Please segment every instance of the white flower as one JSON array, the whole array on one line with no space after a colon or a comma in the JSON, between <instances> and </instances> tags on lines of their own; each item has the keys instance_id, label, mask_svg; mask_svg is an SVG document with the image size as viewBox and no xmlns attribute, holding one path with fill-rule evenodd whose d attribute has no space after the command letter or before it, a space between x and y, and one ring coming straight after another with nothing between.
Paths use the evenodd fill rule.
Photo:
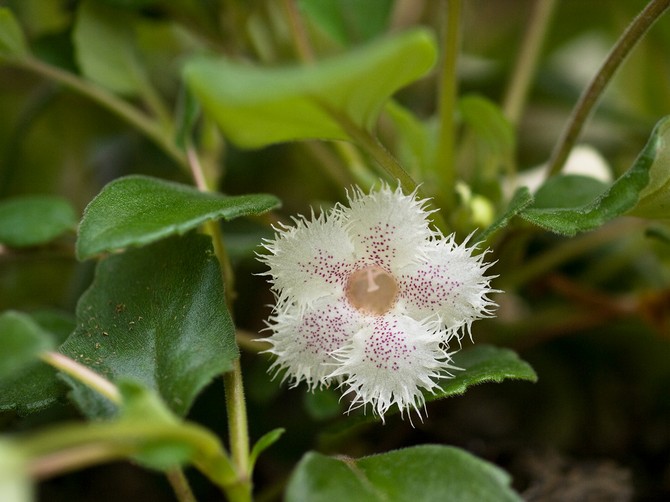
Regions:
<instances>
[{"instance_id":1,"label":"white flower","mask_svg":"<svg viewBox=\"0 0 670 502\"><path fill-rule=\"evenodd\" d=\"M356 189L349 197L349 207L337 205L327 213L310 219L296 218L294 226L281 226L274 238L263 243L269 254L259 256L269 267L268 273L278 301L268 323L273 334L263 340L273 345L268 351L277 356L271 370L283 373L294 387L304 380L310 389L335 382L351 397L351 409L370 404L374 413L382 416L394 403L402 411L411 408L419 414L425 403L422 391L435 392L440 379L451 376L450 340L469 331L472 322L478 318L490 316L495 305L487 296L492 290L484 273L491 266L483 261L483 254L472 256L473 246L455 243L453 236L445 237L429 225L426 201L385 185L367 195Z\"/></svg>"}]
</instances>

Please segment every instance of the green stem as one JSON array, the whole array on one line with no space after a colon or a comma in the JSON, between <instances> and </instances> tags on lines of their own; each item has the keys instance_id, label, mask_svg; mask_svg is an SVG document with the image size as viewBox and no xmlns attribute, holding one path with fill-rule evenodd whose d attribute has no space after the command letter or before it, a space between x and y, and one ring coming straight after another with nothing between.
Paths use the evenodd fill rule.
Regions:
<instances>
[{"instance_id":1,"label":"green stem","mask_svg":"<svg viewBox=\"0 0 670 502\"><path fill-rule=\"evenodd\" d=\"M224 384L226 399L226 406L229 425L229 435L231 454L233 462L237 471L238 480L237 487L239 501L251 500L251 493L252 489L249 454L250 450L246 407L240 362L239 358L234 361L233 370L224 374Z\"/></svg>"},{"instance_id":2,"label":"green stem","mask_svg":"<svg viewBox=\"0 0 670 502\"><path fill-rule=\"evenodd\" d=\"M192 491L188 481L183 471L179 468L174 468L167 471L166 475L171 486L179 502L197 502L197 501Z\"/></svg>"},{"instance_id":3,"label":"green stem","mask_svg":"<svg viewBox=\"0 0 670 502\"><path fill-rule=\"evenodd\" d=\"M282 4L287 18L296 52L300 60L304 63L313 63L315 60L315 56L308 38L307 33L295 0L282 0Z\"/></svg>"},{"instance_id":4,"label":"green stem","mask_svg":"<svg viewBox=\"0 0 670 502\"><path fill-rule=\"evenodd\" d=\"M545 37L556 6L556 0L536 0L521 47L503 102L503 111L512 124L516 126L520 119L525 105L529 90L537 65Z\"/></svg>"},{"instance_id":5,"label":"green stem","mask_svg":"<svg viewBox=\"0 0 670 502\"><path fill-rule=\"evenodd\" d=\"M27 58L16 62L19 66L59 83L87 97L112 112L131 125L154 142L184 169L187 165L186 158L175 144L171 135L166 133L158 123L125 101L101 88L90 83L72 74L33 58Z\"/></svg>"},{"instance_id":6,"label":"green stem","mask_svg":"<svg viewBox=\"0 0 670 502\"><path fill-rule=\"evenodd\" d=\"M249 444L248 423L241 368L239 358L233 362L233 369L223 375L226 400L226 406L229 428L229 437L232 460L237 474L237 479L231 488L232 492L228 494L230 501L241 502L250 501L252 488L249 455L250 449ZM231 307L234 296L233 270L223 242L220 227L217 222L209 222L204 225L207 232L212 238L214 250L221 267L228 306ZM186 149L188 163L197 186L202 192L210 191L210 186L194 148L189 144Z\"/></svg>"},{"instance_id":7,"label":"green stem","mask_svg":"<svg viewBox=\"0 0 670 502\"><path fill-rule=\"evenodd\" d=\"M563 166L593 108L616 72L632 49L654 23L670 6L670 0L651 0L627 28L614 46L601 67L591 82L583 92L574 108L565 128L551 155L548 165L548 177L558 174Z\"/></svg>"},{"instance_id":8,"label":"green stem","mask_svg":"<svg viewBox=\"0 0 670 502\"><path fill-rule=\"evenodd\" d=\"M442 44L443 57L438 78L438 126L437 147L434 168L439 175L441 198L444 202L444 210L451 211L455 205L454 191L456 178L454 156L455 134L455 113L457 90L457 64L460 47L461 31L461 12L462 4L461 0L445 0L443 12L446 17L442 30Z\"/></svg>"},{"instance_id":9,"label":"green stem","mask_svg":"<svg viewBox=\"0 0 670 502\"><path fill-rule=\"evenodd\" d=\"M62 354L55 352L45 352L40 356L43 361L96 391L117 405L121 403L121 396L117 387L111 382L89 368Z\"/></svg>"}]
</instances>

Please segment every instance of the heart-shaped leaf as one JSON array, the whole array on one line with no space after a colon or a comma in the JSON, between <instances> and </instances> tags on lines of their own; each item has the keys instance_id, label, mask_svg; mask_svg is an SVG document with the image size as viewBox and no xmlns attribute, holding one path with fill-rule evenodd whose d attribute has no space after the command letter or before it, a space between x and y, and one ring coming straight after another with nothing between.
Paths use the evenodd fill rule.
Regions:
<instances>
[{"instance_id":1,"label":"heart-shaped leaf","mask_svg":"<svg viewBox=\"0 0 670 502\"><path fill-rule=\"evenodd\" d=\"M359 459L340 457L335 458L312 452L305 455L292 475L286 491L286 502L328 502L342 500L350 502L378 502L419 500L429 502L457 501L462 502L490 502L521 501L520 497L510 488L510 478L508 474L493 465L457 448L433 445L425 445L398 450Z\"/></svg>"},{"instance_id":2,"label":"heart-shaped leaf","mask_svg":"<svg viewBox=\"0 0 670 502\"><path fill-rule=\"evenodd\" d=\"M359 126L367 128L374 124L385 101L399 89L424 75L433 65L436 58L436 48L432 35L425 30L415 30L375 42L337 57L319 62L315 65L273 68L253 66L221 58L196 58L187 63L184 70L184 76L192 91L230 139L239 146L253 148L279 142L311 138L346 140L348 136L329 110L348 118Z\"/></svg>"},{"instance_id":3,"label":"heart-shaped leaf","mask_svg":"<svg viewBox=\"0 0 670 502\"><path fill-rule=\"evenodd\" d=\"M118 179L108 184L91 202L85 210L79 229L77 244L77 256L83 260L99 253L128 247L145 245L174 234L182 234L201 225L206 221L222 218L228 220L242 216L263 213L281 204L276 197L264 194L233 196L228 197L217 193L200 192L193 187L149 177L135 175Z\"/></svg>"},{"instance_id":4,"label":"heart-shaped leaf","mask_svg":"<svg viewBox=\"0 0 670 502\"><path fill-rule=\"evenodd\" d=\"M68 201L60 197L44 195L17 197L0 202L0 243L15 247L33 246L46 243L68 231L74 231L77 222L75 212Z\"/></svg>"},{"instance_id":5,"label":"heart-shaped leaf","mask_svg":"<svg viewBox=\"0 0 670 502\"><path fill-rule=\"evenodd\" d=\"M238 353L235 341L235 330L226 306L219 266L211 247L210 239L202 235L189 234L183 237L166 239L145 247L110 256L98 264L94 280L77 305L77 329L59 349L62 353L86 365L114 382L123 378L131 378L156 391L175 412L181 415L186 413L200 390L215 376L229 370ZM83 392L76 398L85 412L90 410L90 402L82 402L89 394ZM102 403L93 413L105 415L110 409Z\"/></svg>"}]
</instances>

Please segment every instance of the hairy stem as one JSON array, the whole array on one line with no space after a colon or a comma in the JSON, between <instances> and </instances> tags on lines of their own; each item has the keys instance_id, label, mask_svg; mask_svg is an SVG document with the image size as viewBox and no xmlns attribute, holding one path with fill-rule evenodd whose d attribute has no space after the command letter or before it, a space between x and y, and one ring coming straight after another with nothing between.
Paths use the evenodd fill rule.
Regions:
<instances>
[{"instance_id":1,"label":"hairy stem","mask_svg":"<svg viewBox=\"0 0 670 502\"><path fill-rule=\"evenodd\" d=\"M670 0L651 0L638 16L633 21L624 32L615 45L591 82L583 92L574 108L565 128L551 155L548 165L548 177L558 174L563 166L593 108L616 72L632 49L654 23L670 6Z\"/></svg>"},{"instance_id":2,"label":"hairy stem","mask_svg":"<svg viewBox=\"0 0 670 502\"><path fill-rule=\"evenodd\" d=\"M117 387L111 382L89 368L62 354L55 352L45 352L40 356L43 361L96 391L114 403L121 404L121 396Z\"/></svg>"},{"instance_id":3,"label":"hairy stem","mask_svg":"<svg viewBox=\"0 0 670 502\"><path fill-rule=\"evenodd\" d=\"M183 471L179 468L174 468L167 471L166 475L171 486L179 502L196 502L196 499L192 491L188 481Z\"/></svg>"}]
</instances>

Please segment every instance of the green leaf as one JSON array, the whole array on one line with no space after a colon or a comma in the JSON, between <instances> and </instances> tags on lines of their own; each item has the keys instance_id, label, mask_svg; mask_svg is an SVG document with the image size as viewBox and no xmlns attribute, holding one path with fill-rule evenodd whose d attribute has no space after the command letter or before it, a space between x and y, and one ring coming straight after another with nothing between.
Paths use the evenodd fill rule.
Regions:
<instances>
[{"instance_id":1,"label":"green leaf","mask_svg":"<svg viewBox=\"0 0 670 502\"><path fill-rule=\"evenodd\" d=\"M90 367L113 382L123 379L133 379L158 392L173 411L182 416L187 412L200 390L215 376L231 369L232 362L238 355L235 339L235 330L226 307L220 271L208 237L190 234L183 237L166 239L145 247L110 256L98 264L92 285L82 296L77 306L77 329L59 349L62 353ZM92 403L78 402L83 411ZM98 408L97 413L106 415L104 405Z\"/></svg>"},{"instance_id":2,"label":"green leaf","mask_svg":"<svg viewBox=\"0 0 670 502\"><path fill-rule=\"evenodd\" d=\"M670 197L666 188L670 179L670 171L667 144L670 131L670 116L660 120L654 129L648 142L630 169L620 177L604 192L594 200L587 204L568 208L544 208L531 207L521 212L520 216L530 222L556 233L572 236L579 232L590 231L621 215L630 214L661 219L670 218Z\"/></svg>"},{"instance_id":3,"label":"green leaf","mask_svg":"<svg viewBox=\"0 0 670 502\"><path fill-rule=\"evenodd\" d=\"M199 226L206 221L222 218L228 220L242 216L262 213L279 206L279 200L274 196L263 194L232 196L201 192L192 187L143 176L128 176L109 183L92 201L85 210L79 229L77 244L77 256L82 260L100 253L132 246L145 245L174 234L182 234Z\"/></svg>"},{"instance_id":4,"label":"green leaf","mask_svg":"<svg viewBox=\"0 0 670 502\"><path fill-rule=\"evenodd\" d=\"M394 92L424 75L434 64L436 57L435 41L429 31L414 30L393 37L380 40L337 57L306 66L272 68L252 66L221 58L196 58L187 63L184 70L184 77L206 112L214 118L227 136L238 146L252 148L279 142L311 138L345 140L349 138L333 114L344 116L359 126L368 128L374 124L384 103Z\"/></svg>"},{"instance_id":5,"label":"green leaf","mask_svg":"<svg viewBox=\"0 0 670 502\"><path fill-rule=\"evenodd\" d=\"M497 218L487 229L480 233L475 237L475 241L478 242L485 241L498 231L507 226L510 220L529 206L534 200L527 187L520 187L515 193L507 208L504 213Z\"/></svg>"},{"instance_id":6,"label":"green leaf","mask_svg":"<svg viewBox=\"0 0 670 502\"><path fill-rule=\"evenodd\" d=\"M65 395L66 388L55 369L39 360L35 360L0 380L0 411L13 410L22 416L41 410L55 403ZM48 332L49 338L53 339L53 346L57 346L65 340L74 329L75 323L73 319L64 313L52 311L38 311L30 314L30 319L39 326L40 330Z\"/></svg>"},{"instance_id":7,"label":"green leaf","mask_svg":"<svg viewBox=\"0 0 670 502\"><path fill-rule=\"evenodd\" d=\"M494 179L499 175L502 168L510 165L513 161L516 139L514 129L498 106L486 98L476 95L468 95L461 98L458 102L458 109L465 124L472 130L477 146L476 151L478 162L478 168L479 178L486 180Z\"/></svg>"},{"instance_id":8,"label":"green leaf","mask_svg":"<svg viewBox=\"0 0 670 502\"><path fill-rule=\"evenodd\" d=\"M307 453L299 463L289 481L286 493L286 502L330 502L340 500L351 502L396 502L418 500L425 502L457 501L462 502L492 502L521 501L520 497L511 489L509 475L495 466L457 448L434 445L426 445L403 449L359 459L340 457L335 458L312 452Z\"/></svg>"},{"instance_id":9,"label":"green leaf","mask_svg":"<svg viewBox=\"0 0 670 502\"><path fill-rule=\"evenodd\" d=\"M75 213L69 202L61 197L42 195L17 197L0 202L0 244L5 244L14 247L22 247L33 246L46 243L69 231L74 231L77 222Z\"/></svg>"},{"instance_id":10,"label":"green leaf","mask_svg":"<svg viewBox=\"0 0 670 502\"><path fill-rule=\"evenodd\" d=\"M529 364L519 358L516 353L509 349L485 345L476 345L471 348L463 350L453 356L454 365L464 370L454 372L454 377L443 381L440 386L442 390L437 392L433 395L426 395L426 401L431 401L465 393L469 387L488 382L494 382L499 383L507 379L537 382L537 375Z\"/></svg>"},{"instance_id":11,"label":"green leaf","mask_svg":"<svg viewBox=\"0 0 670 502\"><path fill-rule=\"evenodd\" d=\"M11 10L6 7L0 7L0 63L4 60L20 59L29 55L29 51L25 41L24 35L22 30Z\"/></svg>"},{"instance_id":12,"label":"green leaf","mask_svg":"<svg viewBox=\"0 0 670 502\"><path fill-rule=\"evenodd\" d=\"M284 434L285 430L284 428L276 428L263 435L254 445L250 453L249 460L249 471L252 472L258 457L261 453L274 444Z\"/></svg>"},{"instance_id":13,"label":"green leaf","mask_svg":"<svg viewBox=\"0 0 670 502\"><path fill-rule=\"evenodd\" d=\"M381 34L386 30L393 6L393 0L375 0L371 1L349 0L300 0L299 5L301 12L335 40L344 45L357 41L367 41Z\"/></svg>"},{"instance_id":14,"label":"green leaf","mask_svg":"<svg viewBox=\"0 0 670 502\"><path fill-rule=\"evenodd\" d=\"M117 93L127 95L138 95L146 88L148 80L142 64L140 63L134 41L132 18L126 13L91 0L84 0L79 6L73 36L77 62L82 73L89 79Z\"/></svg>"},{"instance_id":15,"label":"green leaf","mask_svg":"<svg viewBox=\"0 0 670 502\"><path fill-rule=\"evenodd\" d=\"M535 194L534 208L568 208L586 204L596 198L607 189L607 185L599 180L588 176L571 174L559 175L550 178L539 188Z\"/></svg>"},{"instance_id":16,"label":"green leaf","mask_svg":"<svg viewBox=\"0 0 670 502\"><path fill-rule=\"evenodd\" d=\"M34 492L26 464L26 460L20 450L6 440L0 440L0 499L4 502L30 502L34 500Z\"/></svg>"},{"instance_id":17,"label":"green leaf","mask_svg":"<svg viewBox=\"0 0 670 502\"><path fill-rule=\"evenodd\" d=\"M37 360L41 353L54 347L54 342L51 336L45 331L27 315L13 311L8 311L0 314L0 379L4 379Z\"/></svg>"}]
</instances>

